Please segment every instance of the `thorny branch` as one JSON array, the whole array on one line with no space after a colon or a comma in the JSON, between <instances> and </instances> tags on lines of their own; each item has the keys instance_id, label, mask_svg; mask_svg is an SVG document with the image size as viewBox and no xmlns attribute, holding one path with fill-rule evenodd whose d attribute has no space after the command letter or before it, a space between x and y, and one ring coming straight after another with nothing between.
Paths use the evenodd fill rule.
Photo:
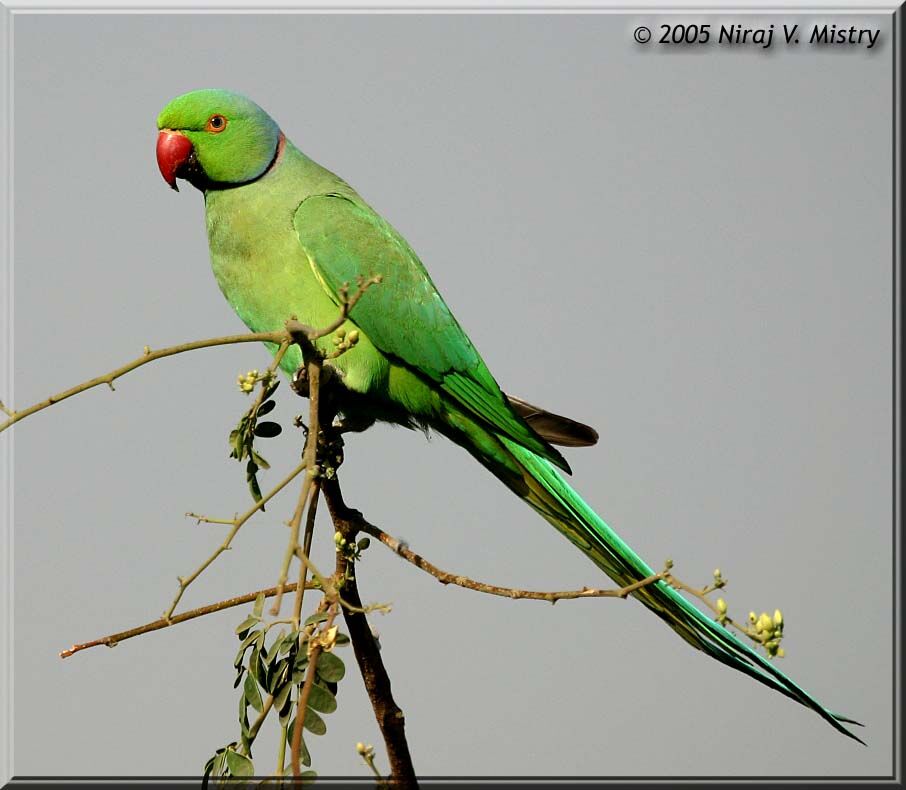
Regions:
<instances>
[{"instance_id":1,"label":"thorny branch","mask_svg":"<svg viewBox=\"0 0 906 790\"><path fill-rule=\"evenodd\" d=\"M3 412L7 414L8 419L0 424L0 434L15 423L31 415L80 393L105 384L114 390L113 384L117 379L134 370L158 359L204 348L241 343L256 342L267 342L281 344L292 338L287 329L274 332L252 333L219 337L186 343L153 351L147 345L140 357L103 375L91 379L80 384L51 396L27 408L20 410L13 410L1 404Z\"/></svg>"},{"instance_id":2,"label":"thorny branch","mask_svg":"<svg viewBox=\"0 0 906 790\"><path fill-rule=\"evenodd\" d=\"M299 465L292 470L284 479L260 500L242 515L231 522L232 527L224 540L204 562L186 577L178 577L179 588L171 604L163 615L163 619L169 621L185 590L224 552L231 548L231 543L242 526L271 499L306 469L306 462L302 461Z\"/></svg>"},{"instance_id":3,"label":"thorny branch","mask_svg":"<svg viewBox=\"0 0 906 790\"><path fill-rule=\"evenodd\" d=\"M559 600L585 598L625 598L638 589L668 578L668 571L671 565L667 564L664 570L625 587L613 589L601 589L585 587L578 590L547 592L536 591L505 587L477 581L461 575L456 575L442 570L413 551L403 542L391 536L356 513L351 517L357 529L370 535L375 538L412 564L434 577L443 585L452 584L479 592L514 599L544 600L554 604Z\"/></svg>"},{"instance_id":4,"label":"thorny branch","mask_svg":"<svg viewBox=\"0 0 906 790\"><path fill-rule=\"evenodd\" d=\"M70 648L60 652L60 658L67 658L82 650L103 645L109 647L114 647L119 643L128 639L230 608L253 602L260 594L267 598L272 597L277 594L277 587L271 587L227 599L216 603L193 609L172 617L169 621L163 618L129 629L83 643L74 644ZM319 585L314 582L307 585L308 589L319 589ZM287 591L296 589L296 583L287 586Z\"/></svg>"}]
</instances>

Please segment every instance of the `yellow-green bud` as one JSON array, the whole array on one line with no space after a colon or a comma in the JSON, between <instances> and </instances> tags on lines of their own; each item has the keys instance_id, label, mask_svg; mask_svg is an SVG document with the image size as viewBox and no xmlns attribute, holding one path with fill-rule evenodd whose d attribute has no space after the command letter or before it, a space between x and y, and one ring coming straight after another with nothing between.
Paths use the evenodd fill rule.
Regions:
<instances>
[{"instance_id":1,"label":"yellow-green bud","mask_svg":"<svg viewBox=\"0 0 906 790\"><path fill-rule=\"evenodd\" d=\"M716 602L716 606L718 611L720 615L725 615L727 611L727 604L723 598L718 598Z\"/></svg>"},{"instance_id":2,"label":"yellow-green bud","mask_svg":"<svg viewBox=\"0 0 906 790\"><path fill-rule=\"evenodd\" d=\"M350 344L356 344L359 338L359 334L358 330L354 329L349 332L348 336L348 340Z\"/></svg>"},{"instance_id":3,"label":"yellow-green bud","mask_svg":"<svg viewBox=\"0 0 906 790\"><path fill-rule=\"evenodd\" d=\"M337 337L341 339L345 337L346 333L345 329L341 327L337 329L335 333Z\"/></svg>"},{"instance_id":4,"label":"yellow-green bud","mask_svg":"<svg viewBox=\"0 0 906 790\"><path fill-rule=\"evenodd\" d=\"M719 568L716 568L713 573L714 578L717 579L721 578L721 572Z\"/></svg>"},{"instance_id":5,"label":"yellow-green bud","mask_svg":"<svg viewBox=\"0 0 906 790\"><path fill-rule=\"evenodd\" d=\"M750 611L748 618L749 622L754 625L757 621L757 617L754 611Z\"/></svg>"},{"instance_id":6,"label":"yellow-green bud","mask_svg":"<svg viewBox=\"0 0 906 790\"><path fill-rule=\"evenodd\" d=\"M770 616L766 613L762 613L758 619L755 630L769 632L773 630L773 622Z\"/></svg>"},{"instance_id":7,"label":"yellow-green bud","mask_svg":"<svg viewBox=\"0 0 906 790\"><path fill-rule=\"evenodd\" d=\"M776 608L773 617L773 623L777 626L782 626L783 622L782 612Z\"/></svg>"}]
</instances>

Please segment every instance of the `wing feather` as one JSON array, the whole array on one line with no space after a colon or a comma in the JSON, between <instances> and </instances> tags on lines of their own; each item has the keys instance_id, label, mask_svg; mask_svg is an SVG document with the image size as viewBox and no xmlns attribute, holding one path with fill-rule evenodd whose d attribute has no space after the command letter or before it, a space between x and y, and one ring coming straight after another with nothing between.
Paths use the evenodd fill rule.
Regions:
<instances>
[{"instance_id":1,"label":"wing feather","mask_svg":"<svg viewBox=\"0 0 906 790\"><path fill-rule=\"evenodd\" d=\"M295 230L317 277L338 304L340 290L345 283L354 284L359 277L383 276L380 286L370 288L350 311L350 318L378 348L433 380L462 407L514 441L568 471L567 462L514 411L478 353L437 290L416 254L396 231L367 206L346 195L336 193L309 197L301 203L294 216Z\"/></svg>"}]
</instances>

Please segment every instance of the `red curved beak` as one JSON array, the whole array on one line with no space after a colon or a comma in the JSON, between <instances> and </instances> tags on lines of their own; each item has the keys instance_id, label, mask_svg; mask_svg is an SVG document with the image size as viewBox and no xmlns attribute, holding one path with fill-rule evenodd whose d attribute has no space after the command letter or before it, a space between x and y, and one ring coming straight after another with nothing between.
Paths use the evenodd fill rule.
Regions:
<instances>
[{"instance_id":1,"label":"red curved beak","mask_svg":"<svg viewBox=\"0 0 906 790\"><path fill-rule=\"evenodd\" d=\"M178 168L186 163L193 150L193 146L189 139L179 132L166 129L160 132L157 140L156 151L157 160L160 171L164 179L172 189L179 191L176 182Z\"/></svg>"}]
</instances>

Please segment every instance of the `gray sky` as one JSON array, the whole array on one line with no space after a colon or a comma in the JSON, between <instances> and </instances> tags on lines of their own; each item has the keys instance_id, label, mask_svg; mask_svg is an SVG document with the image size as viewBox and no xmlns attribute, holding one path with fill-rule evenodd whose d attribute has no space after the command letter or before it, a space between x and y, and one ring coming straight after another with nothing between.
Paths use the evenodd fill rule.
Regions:
<instances>
[{"instance_id":1,"label":"gray sky","mask_svg":"<svg viewBox=\"0 0 906 790\"><path fill-rule=\"evenodd\" d=\"M867 749L845 739L810 712L694 651L636 602L514 602L443 586L375 545L358 572L365 600L394 602L392 614L374 617L419 774L883 776L891 766L891 54L887 17L856 20L883 31L875 49L752 49L639 47L631 31L665 19L641 16L21 15L15 19L15 405L23 406L132 358L143 348L242 331L209 272L201 196L188 186L177 196L161 180L154 161L155 115L172 96L197 87L230 87L264 106L302 150L349 181L416 249L504 389L597 426L600 445L568 453L576 489L653 566L672 556L680 579L702 585L720 565L732 614L783 608L788 627L783 670L826 705L866 723ZM234 385L238 372L267 365L265 350L248 345L171 358L36 416L15 429L15 774L196 774L216 748L238 737L232 661L241 609L60 662L60 648L159 616L175 593L175 577L194 568L222 538L222 530L182 518L188 509L226 517L249 505L242 467L227 457L226 435L248 403ZM381 426L349 441L342 479L347 501L442 568L503 585L552 590L609 583L581 554L453 444ZM289 491L244 529L229 552L185 594L186 608L275 583L295 493ZM320 773L365 775L354 743L382 744L358 675L349 673L325 737L308 740ZM266 445L273 485L298 454L300 439L289 431ZM275 742L268 727L254 752L262 771L274 770ZM284 424L306 407L283 388L277 413ZM314 560L329 567L333 533L323 522ZM843 18L747 17L745 22L832 23Z\"/></svg>"}]
</instances>

